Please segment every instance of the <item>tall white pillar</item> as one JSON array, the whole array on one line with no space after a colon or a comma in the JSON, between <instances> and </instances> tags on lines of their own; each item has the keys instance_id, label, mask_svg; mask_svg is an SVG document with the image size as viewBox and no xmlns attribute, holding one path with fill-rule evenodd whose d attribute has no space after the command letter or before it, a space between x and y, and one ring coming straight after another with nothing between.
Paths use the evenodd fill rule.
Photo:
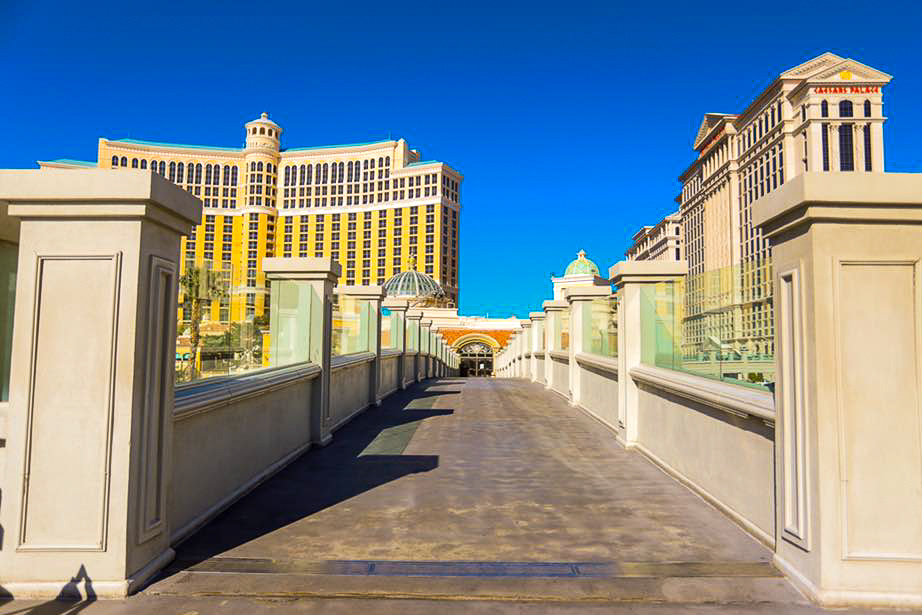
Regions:
<instances>
[{"instance_id":1,"label":"tall white pillar","mask_svg":"<svg viewBox=\"0 0 922 615\"><path fill-rule=\"evenodd\" d=\"M544 382L543 362L541 374L538 373L538 361L539 357L544 359L545 341L545 333L544 329L545 321L545 312L533 312L528 315L532 323L531 332L531 347L532 351L531 360L531 380L534 382Z\"/></svg>"},{"instance_id":2,"label":"tall white pillar","mask_svg":"<svg viewBox=\"0 0 922 615\"><path fill-rule=\"evenodd\" d=\"M588 308L594 299L608 299L611 295L611 288L608 284L603 286L580 286L566 288L564 292L565 299L569 303L570 315L569 373L570 383L570 404L576 406L581 403L581 370L576 358L579 353L587 352L584 347L585 329L591 325L591 319L587 318Z\"/></svg>"},{"instance_id":3,"label":"tall white pillar","mask_svg":"<svg viewBox=\"0 0 922 615\"><path fill-rule=\"evenodd\" d=\"M64 591L84 592L88 586L100 597L122 597L139 587L173 558L168 501L173 424L175 355L180 238L201 221L201 201L151 171L67 170L0 171L0 199L9 203L8 213L21 221L2 503L3 548L0 552L0 586L16 597L53 597Z\"/></svg>"},{"instance_id":4,"label":"tall white pillar","mask_svg":"<svg viewBox=\"0 0 922 615\"><path fill-rule=\"evenodd\" d=\"M679 280L688 272L686 262L654 261L622 261L611 267L609 271L611 282L619 289L618 334L618 381L619 385L618 424L619 434L623 444L628 448L634 446L637 440L638 418L638 388L630 374L630 370L641 363L643 338L641 313L642 301L642 288L646 285Z\"/></svg>"},{"instance_id":5,"label":"tall white pillar","mask_svg":"<svg viewBox=\"0 0 922 615\"><path fill-rule=\"evenodd\" d=\"M828 606L922 607L922 175L870 173L810 173L796 177L753 205L753 222L771 242L773 255L776 382L776 563L808 596Z\"/></svg>"}]
</instances>

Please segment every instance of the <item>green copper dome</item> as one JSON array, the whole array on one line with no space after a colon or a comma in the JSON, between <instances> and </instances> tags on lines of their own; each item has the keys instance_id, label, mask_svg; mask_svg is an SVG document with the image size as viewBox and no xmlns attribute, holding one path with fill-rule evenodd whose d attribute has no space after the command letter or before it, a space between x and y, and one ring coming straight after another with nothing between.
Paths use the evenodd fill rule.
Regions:
<instances>
[{"instance_id":1,"label":"green copper dome","mask_svg":"<svg viewBox=\"0 0 922 615\"><path fill-rule=\"evenodd\" d=\"M387 297L439 299L445 297L445 292L436 280L428 275L415 270L416 261L415 256L411 256L409 260L410 269L396 274L386 281L383 288Z\"/></svg>"},{"instance_id":2,"label":"green copper dome","mask_svg":"<svg viewBox=\"0 0 922 615\"><path fill-rule=\"evenodd\" d=\"M597 265L592 261L585 257L585 251L580 250L577 259L571 262L566 269L565 276L585 274L589 274L600 275L600 271Z\"/></svg>"}]
</instances>

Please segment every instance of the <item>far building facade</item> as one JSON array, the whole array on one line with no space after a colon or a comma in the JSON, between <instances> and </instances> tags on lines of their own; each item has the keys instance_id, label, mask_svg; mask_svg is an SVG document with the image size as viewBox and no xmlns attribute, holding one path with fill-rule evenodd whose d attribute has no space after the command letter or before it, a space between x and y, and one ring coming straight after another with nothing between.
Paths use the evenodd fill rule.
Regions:
<instances>
[{"instance_id":1,"label":"far building facade","mask_svg":"<svg viewBox=\"0 0 922 615\"><path fill-rule=\"evenodd\" d=\"M684 260L683 245L683 228L681 216L676 212L667 216L654 226L643 226L632 238L632 246L625 254L627 260L661 260L678 262Z\"/></svg>"},{"instance_id":2,"label":"far building facade","mask_svg":"<svg viewBox=\"0 0 922 615\"><path fill-rule=\"evenodd\" d=\"M856 61L827 53L782 73L738 114L706 113L694 138L695 161L678 176L683 188L678 199L683 235L683 250L688 269L684 339L686 356L715 351L769 357L774 353L770 245L752 225L752 203L803 172L867 173L884 171L883 128L883 90L892 77Z\"/></svg>"}]
</instances>

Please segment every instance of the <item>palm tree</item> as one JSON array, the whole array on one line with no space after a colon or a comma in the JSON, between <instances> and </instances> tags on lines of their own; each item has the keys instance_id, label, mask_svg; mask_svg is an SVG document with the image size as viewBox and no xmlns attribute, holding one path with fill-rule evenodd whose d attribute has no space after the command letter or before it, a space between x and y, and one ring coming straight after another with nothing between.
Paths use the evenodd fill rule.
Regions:
<instances>
[{"instance_id":1,"label":"palm tree","mask_svg":"<svg viewBox=\"0 0 922 615\"><path fill-rule=\"evenodd\" d=\"M206 267L202 267L189 263L180 279L180 289L183 298L182 305L190 309L190 343L191 347L190 380L196 379L197 361L201 343L200 325L205 307L213 301L227 296L227 289L220 272L216 272Z\"/></svg>"}]
</instances>

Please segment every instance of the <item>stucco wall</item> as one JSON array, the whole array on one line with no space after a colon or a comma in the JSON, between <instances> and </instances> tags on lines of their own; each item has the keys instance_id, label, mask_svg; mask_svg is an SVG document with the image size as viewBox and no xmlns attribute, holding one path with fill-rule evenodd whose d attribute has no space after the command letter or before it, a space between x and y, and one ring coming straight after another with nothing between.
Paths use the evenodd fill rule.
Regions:
<instances>
[{"instance_id":1,"label":"stucco wall","mask_svg":"<svg viewBox=\"0 0 922 615\"><path fill-rule=\"evenodd\" d=\"M552 388L565 397L569 398L569 365L567 361L563 361L555 357L551 357L553 374L552 377Z\"/></svg>"},{"instance_id":2,"label":"stucco wall","mask_svg":"<svg viewBox=\"0 0 922 615\"><path fill-rule=\"evenodd\" d=\"M545 360L543 355L539 355L536 360L536 382L543 383L545 382L544 374L545 366Z\"/></svg>"},{"instance_id":3,"label":"stucco wall","mask_svg":"<svg viewBox=\"0 0 922 615\"><path fill-rule=\"evenodd\" d=\"M172 452L172 474L169 507L169 518L174 536L196 520L214 513L215 509L239 496L240 492L252 486L267 470L306 449L310 441L309 402L314 379L298 381L283 387L238 399L225 404L188 413L175 417Z\"/></svg>"},{"instance_id":4,"label":"stucco wall","mask_svg":"<svg viewBox=\"0 0 922 615\"><path fill-rule=\"evenodd\" d=\"M363 359L357 362L353 362L341 367L337 367L337 360L351 359L348 357L335 357L331 377L330 413L334 430L344 424L355 414L369 405L369 381L373 355L363 353Z\"/></svg>"},{"instance_id":5,"label":"stucco wall","mask_svg":"<svg viewBox=\"0 0 922 615\"><path fill-rule=\"evenodd\" d=\"M398 367L401 356L398 354L381 357L381 365L379 387L379 397L383 398L390 394L399 388L398 375Z\"/></svg>"},{"instance_id":6,"label":"stucco wall","mask_svg":"<svg viewBox=\"0 0 922 615\"><path fill-rule=\"evenodd\" d=\"M617 431L618 403L618 376L616 372L601 368L596 366L578 363L578 368L580 372L580 389L579 393L580 405L589 412Z\"/></svg>"},{"instance_id":7,"label":"stucco wall","mask_svg":"<svg viewBox=\"0 0 922 615\"><path fill-rule=\"evenodd\" d=\"M404 378L407 383L415 381L416 377L416 369L415 356L411 354L412 355L404 355L405 368L404 371Z\"/></svg>"},{"instance_id":8,"label":"stucco wall","mask_svg":"<svg viewBox=\"0 0 922 615\"><path fill-rule=\"evenodd\" d=\"M696 489L715 500L731 514L756 527L766 537L774 537L774 429L760 419L735 415L655 388L645 383L639 389L638 441L643 449Z\"/></svg>"}]
</instances>

